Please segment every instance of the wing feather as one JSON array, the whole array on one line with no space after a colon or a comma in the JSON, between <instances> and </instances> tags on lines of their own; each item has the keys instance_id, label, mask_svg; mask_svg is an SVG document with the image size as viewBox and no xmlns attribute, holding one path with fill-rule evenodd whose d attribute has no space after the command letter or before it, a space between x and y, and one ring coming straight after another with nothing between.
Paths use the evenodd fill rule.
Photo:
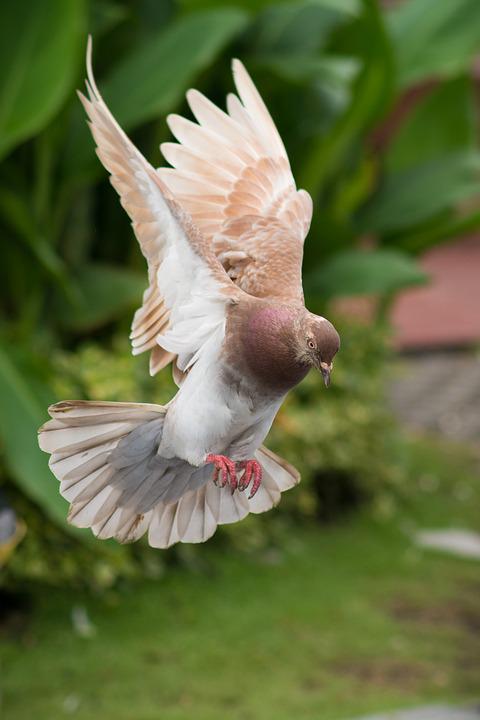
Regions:
<instances>
[{"instance_id":1,"label":"wing feather","mask_svg":"<svg viewBox=\"0 0 480 720\"><path fill-rule=\"evenodd\" d=\"M154 169L132 143L117 123L102 99L94 79L91 61L91 41L87 51L88 98L78 93L89 118L89 124L97 146L97 154L111 176L111 183L120 195L121 203L131 219L133 228L148 266L149 285L144 294L142 307L135 314L130 335L134 355L151 349L150 372L154 374L178 355L178 367L181 371L198 356L203 346L213 333L224 330L226 305L237 300L239 291L231 281L209 244L196 227L187 213L173 198L171 192ZM232 162L240 162L232 151Z\"/></svg>"},{"instance_id":2,"label":"wing feather","mask_svg":"<svg viewBox=\"0 0 480 720\"><path fill-rule=\"evenodd\" d=\"M173 168L158 168L159 175L212 245L229 275L246 292L261 297L268 296L303 302L301 271L304 240L309 228L312 214L312 201L307 192L296 188L285 148L273 121L257 89L241 62L234 59L232 66L238 95L227 95L227 112L222 111L198 91L188 90L187 99L197 124L176 114L168 117L169 127L180 144L164 143L161 147L162 153ZM243 253L241 266L237 260L239 253Z\"/></svg>"}]
</instances>

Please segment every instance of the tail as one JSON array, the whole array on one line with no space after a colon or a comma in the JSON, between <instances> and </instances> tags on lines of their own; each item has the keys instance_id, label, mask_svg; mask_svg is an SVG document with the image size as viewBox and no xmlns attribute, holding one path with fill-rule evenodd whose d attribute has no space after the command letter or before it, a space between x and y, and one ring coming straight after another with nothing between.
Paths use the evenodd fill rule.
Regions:
<instances>
[{"instance_id":1,"label":"tail","mask_svg":"<svg viewBox=\"0 0 480 720\"><path fill-rule=\"evenodd\" d=\"M178 458L169 459L160 457L157 453L162 435L166 407L150 404L74 401L57 403L49 408L51 419L39 429L39 446L51 455L49 467L60 482L60 494L70 502L69 522L79 527L90 527L95 535L101 539L114 538L123 543L135 541L148 531L148 542L152 547L165 548L177 542L201 543L213 535L218 525L236 522L248 514L265 512L278 503L281 493L299 482L299 474L291 465L262 446L255 454L263 469L262 484L254 498L249 500L246 494L236 491L233 495L228 487L220 488L212 482L212 465L196 467Z\"/></svg>"}]
</instances>

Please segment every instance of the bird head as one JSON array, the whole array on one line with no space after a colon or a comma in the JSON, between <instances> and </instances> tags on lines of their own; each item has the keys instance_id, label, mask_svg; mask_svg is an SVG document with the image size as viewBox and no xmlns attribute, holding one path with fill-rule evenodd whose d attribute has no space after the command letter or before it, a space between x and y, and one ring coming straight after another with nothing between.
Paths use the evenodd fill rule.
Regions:
<instances>
[{"instance_id":1,"label":"bird head","mask_svg":"<svg viewBox=\"0 0 480 720\"><path fill-rule=\"evenodd\" d=\"M299 357L303 363L318 369L321 373L326 387L330 385L330 376L333 366L333 360L340 347L340 338L338 333L332 324L325 318L308 312L298 327L297 334Z\"/></svg>"}]
</instances>

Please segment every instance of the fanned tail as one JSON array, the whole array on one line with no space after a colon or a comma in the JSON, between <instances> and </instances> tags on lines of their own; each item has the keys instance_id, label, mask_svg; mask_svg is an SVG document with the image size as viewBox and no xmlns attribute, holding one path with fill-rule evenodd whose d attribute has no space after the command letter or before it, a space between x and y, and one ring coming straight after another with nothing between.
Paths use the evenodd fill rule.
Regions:
<instances>
[{"instance_id":1,"label":"fanned tail","mask_svg":"<svg viewBox=\"0 0 480 720\"><path fill-rule=\"evenodd\" d=\"M244 518L249 512L258 513L266 511L278 503L281 493L299 482L299 475L293 467L264 447L257 450L256 457L263 467L263 482L254 498L248 499L247 494L216 486L213 482L211 465L196 467L178 458L164 458L158 455L166 408L158 405L148 404L74 401L57 403L49 408L51 419L39 429L39 443L42 450L51 453L50 468L60 482L60 494L70 502L69 521L79 527L90 527L95 535L101 539L114 538L123 543L135 541L147 532L149 545L163 549L177 542L201 543L213 535L218 525L235 522Z\"/></svg>"}]
</instances>

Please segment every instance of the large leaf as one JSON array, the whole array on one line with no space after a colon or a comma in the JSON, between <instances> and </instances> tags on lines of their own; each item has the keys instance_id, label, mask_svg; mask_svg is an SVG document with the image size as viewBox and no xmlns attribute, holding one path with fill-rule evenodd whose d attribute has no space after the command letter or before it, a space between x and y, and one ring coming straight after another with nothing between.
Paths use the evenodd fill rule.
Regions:
<instances>
[{"instance_id":1,"label":"large leaf","mask_svg":"<svg viewBox=\"0 0 480 720\"><path fill-rule=\"evenodd\" d=\"M112 112L124 129L129 130L148 120L165 115L177 105L188 87L199 73L209 66L226 44L243 29L247 21L247 15L239 9L225 7L195 13L179 18L159 33L152 34L147 41L134 47L131 53L117 65L106 80L98 81L101 91ZM79 108L73 131L73 140L65 160L77 175L99 166L95 161L94 145L87 129L83 111Z\"/></svg>"},{"instance_id":2,"label":"large leaf","mask_svg":"<svg viewBox=\"0 0 480 720\"><path fill-rule=\"evenodd\" d=\"M259 16L251 31L250 38L251 51L255 54L281 54L290 55L298 53L304 56L317 52L325 43L332 30L341 22L345 20L345 13L341 7L335 8L313 0L303 0L299 2L288 2L272 5L266 8Z\"/></svg>"},{"instance_id":3,"label":"large leaf","mask_svg":"<svg viewBox=\"0 0 480 720\"><path fill-rule=\"evenodd\" d=\"M474 210L469 212L459 213L453 212L440 214L429 222L400 235L395 235L385 240L393 243L399 248L413 254L418 254L440 243L478 232L480 228L480 211Z\"/></svg>"},{"instance_id":4,"label":"large leaf","mask_svg":"<svg viewBox=\"0 0 480 720\"><path fill-rule=\"evenodd\" d=\"M453 207L458 203L480 193L480 154L471 152L448 155L403 171L388 175L377 193L360 216L360 228L361 232L386 233L395 232L416 225L441 212Z\"/></svg>"},{"instance_id":5,"label":"large leaf","mask_svg":"<svg viewBox=\"0 0 480 720\"><path fill-rule=\"evenodd\" d=\"M78 331L90 330L101 326L119 316L141 302L142 293L147 283L146 273L141 273L126 269L97 263L88 265L80 269L75 279L75 286L78 291L79 298L77 302L73 304L59 303L57 309L58 315L63 325L71 329Z\"/></svg>"},{"instance_id":6,"label":"large leaf","mask_svg":"<svg viewBox=\"0 0 480 720\"><path fill-rule=\"evenodd\" d=\"M0 76L0 156L4 155L18 143L30 137L42 129L55 114L72 87L79 58L80 45L83 41L85 13L83 0L42 0L42 2L4 2L0 4L0 65L2 69Z\"/></svg>"},{"instance_id":7,"label":"large leaf","mask_svg":"<svg viewBox=\"0 0 480 720\"><path fill-rule=\"evenodd\" d=\"M349 15L355 15L358 11L360 0L310 0L309 4L329 8L333 8L336 12L341 11ZM196 9L218 7L224 5L224 0L179 0L179 5L184 8L190 11ZM272 0L236 0L235 5L249 11L259 11L272 6ZM283 1L277 4L293 5L295 3ZM305 4L304 2L298 4Z\"/></svg>"},{"instance_id":8,"label":"large leaf","mask_svg":"<svg viewBox=\"0 0 480 720\"><path fill-rule=\"evenodd\" d=\"M480 49L480 3L476 0L444 0L432 3L432 0L408 0L397 5L386 17L395 43L400 85L405 86L429 77L452 77L466 70L469 66L474 56Z\"/></svg>"},{"instance_id":9,"label":"large leaf","mask_svg":"<svg viewBox=\"0 0 480 720\"><path fill-rule=\"evenodd\" d=\"M9 356L4 350L0 349L0 447L5 457L7 467L23 492L40 506L50 518L66 530L88 543L92 537L89 532L81 531L66 523L67 504L58 491L58 483L48 468L48 456L39 449L37 439L37 431L41 424L48 419L46 409L40 406L29 384L28 378L24 377L17 369Z\"/></svg>"},{"instance_id":10,"label":"large leaf","mask_svg":"<svg viewBox=\"0 0 480 720\"><path fill-rule=\"evenodd\" d=\"M352 24L351 32L363 33L365 41L362 47L363 68L353 84L352 98L344 113L340 116L326 136L320 136L313 141L298 178L299 184L316 196L320 193L331 174L341 167L346 155L352 147L356 139L381 118L391 99L394 82L394 74L393 59L389 39L385 30L383 16L375 0L364 0L363 13L358 22Z\"/></svg>"},{"instance_id":11,"label":"large leaf","mask_svg":"<svg viewBox=\"0 0 480 720\"><path fill-rule=\"evenodd\" d=\"M388 149L386 158L388 167L393 170L402 169L456 150L471 149L475 146L477 121L473 82L470 77L464 76L440 84L418 102L399 129Z\"/></svg>"},{"instance_id":12,"label":"large leaf","mask_svg":"<svg viewBox=\"0 0 480 720\"><path fill-rule=\"evenodd\" d=\"M351 83L360 69L360 63L356 58L294 54L278 54L262 55L255 58L257 64L267 67L283 79L302 84L306 82L316 81L324 85L342 88Z\"/></svg>"},{"instance_id":13,"label":"large leaf","mask_svg":"<svg viewBox=\"0 0 480 720\"><path fill-rule=\"evenodd\" d=\"M376 249L371 251L351 250L340 253L327 260L319 270L307 277L306 287L310 292L318 294L325 298L342 297L370 294L388 294L412 285L423 283L426 279L425 275L407 255L395 250Z\"/></svg>"},{"instance_id":14,"label":"large leaf","mask_svg":"<svg viewBox=\"0 0 480 720\"><path fill-rule=\"evenodd\" d=\"M14 231L16 235L30 250L38 267L38 272L42 269L54 279L67 297L71 296L68 279L64 263L38 228L33 216L30 198L23 195L19 192L6 187L0 187L0 213L5 223Z\"/></svg>"}]
</instances>

